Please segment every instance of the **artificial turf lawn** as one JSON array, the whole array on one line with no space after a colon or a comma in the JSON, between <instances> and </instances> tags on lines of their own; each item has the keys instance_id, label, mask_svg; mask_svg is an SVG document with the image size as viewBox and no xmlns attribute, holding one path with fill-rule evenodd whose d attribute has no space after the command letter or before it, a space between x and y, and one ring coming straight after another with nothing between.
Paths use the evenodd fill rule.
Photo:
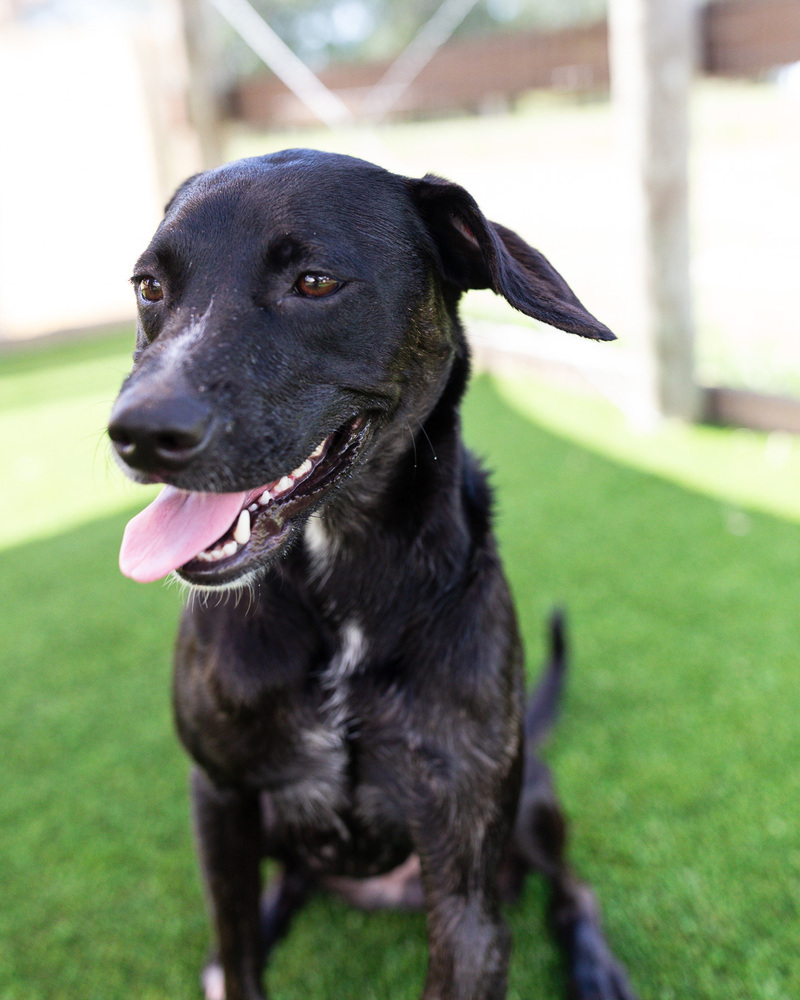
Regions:
<instances>
[{"instance_id":1,"label":"artificial turf lawn","mask_svg":"<svg viewBox=\"0 0 800 1000\"><path fill-rule=\"evenodd\" d=\"M475 381L466 409L466 436L495 471L498 531L535 674L543 651L543 619L555 602L568 607L575 655L563 715L547 753L573 824L573 858L598 891L611 940L643 998L794 999L800 995L796 944L800 930L800 823L798 620L800 525L753 511L732 523L729 505L609 460L534 424L509 400L539 391L534 384L498 387L484 376ZM0 1000L179 1000L198 996L197 974L206 946L206 921L193 857L185 784L187 765L172 733L169 706L169 656L180 597L161 586L137 586L117 574L116 552L127 513L81 523L79 492L68 477L69 412L80 428L74 454L97 450L82 421L87 413L101 426L124 356L57 355L53 364L0 363L5 415L36 420L72 393L50 443L30 439L30 456L49 467L48 447L65 466L63 490L71 527L50 538L36 538L23 510L20 523L27 540L0 552L0 753L5 764L0 813ZM310 904L276 954L269 978L272 998L400 1000L418 997L425 968L424 923L417 915L355 913L329 899ZM522 902L509 912L515 939L510 998L554 998L563 995L559 963L544 931L542 886L532 879ZM55 516L61 480L47 477L45 497ZM97 382L75 389L74 374L94 366ZM19 488L7 507L41 501ZM4 392L22 377L29 381L16 400ZM16 457L5 431L2 460Z\"/></svg>"}]
</instances>

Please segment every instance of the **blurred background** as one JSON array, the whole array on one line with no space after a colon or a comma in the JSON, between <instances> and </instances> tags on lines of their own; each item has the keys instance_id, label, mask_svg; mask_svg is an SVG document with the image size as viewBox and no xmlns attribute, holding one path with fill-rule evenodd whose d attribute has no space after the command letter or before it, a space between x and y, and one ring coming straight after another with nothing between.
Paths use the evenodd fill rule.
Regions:
<instances>
[{"instance_id":1,"label":"blurred background","mask_svg":"<svg viewBox=\"0 0 800 1000\"><path fill-rule=\"evenodd\" d=\"M409 173L435 171L467 185L490 216L511 225L551 256L586 301L620 335L621 347L599 361L597 352L576 353L557 338L514 337L514 331L475 327L479 343L601 367L606 387L630 412L647 407L699 416L722 405L724 418L745 419L731 396L669 401L670 389L640 396L656 375L647 366L674 366L662 378L791 397L800 391L800 353L793 303L798 265L800 135L800 9L796 0L720 0L692 5L617 0L608 12L604 0L408 0L304 0L297 2L225 0L3 0L0 105L4 152L0 166L0 343L132 320L133 298L123 279L159 219L161 207L180 180L203 167L289 145L311 145L351 152ZM509 325L515 319L488 296L475 295L468 302L469 315ZM91 259L91 295L75 286L74 262ZM647 308L669 314L654 321Z\"/></svg>"},{"instance_id":2,"label":"blurred background","mask_svg":"<svg viewBox=\"0 0 800 1000\"><path fill-rule=\"evenodd\" d=\"M0 758L8 765L0 803L0 1000L195 997L207 931L187 822L186 764L172 734L168 699L170 647L181 598L158 587L138 587L117 575L116 550L126 520L151 494L123 480L107 456L104 422L131 358L135 308L128 277L176 185L191 173L233 159L301 145L354 154L411 176L433 172L465 185L488 216L514 229L549 258L591 311L618 334L614 345L588 343L534 323L488 292L469 292L463 306L478 371L464 414L469 440L495 472L499 533L535 676L548 609L563 600L573 621L575 664L564 718L548 753L574 824L574 857L599 890L610 936L643 997L790 1000L800 996L800 826L797 822L800 688L800 320L800 0L0 0ZM278 955L271 975L274 997L415 997L424 976L424 927L411 915L360 916L324 899L311 907ZM561 972L543 930L544 897L535 884L510 916L517 942L509 997L562 996Z\"/></svg>"}]
</instances>

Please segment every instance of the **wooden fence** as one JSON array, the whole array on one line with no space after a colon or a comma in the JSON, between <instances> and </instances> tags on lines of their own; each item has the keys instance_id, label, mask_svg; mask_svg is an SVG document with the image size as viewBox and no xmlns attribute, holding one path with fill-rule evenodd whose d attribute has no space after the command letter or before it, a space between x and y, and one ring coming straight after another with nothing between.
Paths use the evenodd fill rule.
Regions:
<instances>
[{"instance_id":1,"label":"wooden fence","mask_svg":"<svg viewBox=\"0 0 800 1000\"><path fill-rule=\"evenodd\" d=\"M800 61L800 2L796 0L718 0L705 8L702 24L700 57L703 70L711 74L730 76L756 77L778 66Z\"/></svg>"},{"instance_id":2,"label":"wooden fence","mask_svg":"<svg viewBox=\"0 0 800 1000\"><path fill-rule=\"evenodd\" d=\"M455 41L443 47L417 77L393 110L393 117L434 117L449 113L493 109L511 103L524 93L538 88L587 92L606 89L609 79L606 23L598 23L551 32L521 32ZM757 77L780 65L800 61L800 0L714 0L700 13L698 54L699 70L713 74ZM294 124L310 120L310 112L273 75L264 72L239 83L230 96L231 115L258 126ZM321 80L357 114L364 98L386 70L389 64L376 62L333 67L321 74Z\"/></svg>"}]
</instances>

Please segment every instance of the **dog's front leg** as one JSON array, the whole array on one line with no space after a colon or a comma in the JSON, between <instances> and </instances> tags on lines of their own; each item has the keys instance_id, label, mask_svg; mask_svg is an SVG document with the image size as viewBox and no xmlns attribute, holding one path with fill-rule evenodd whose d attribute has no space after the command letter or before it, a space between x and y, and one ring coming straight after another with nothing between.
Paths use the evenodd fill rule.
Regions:
<instances>
[{"instance_id":1,"label":"dog's front leg","mask_svg":"<svg viewBox=\"0 0 800 1000\"><path fill-rule=\"evenodd\" d=\"M227 1000L264 1000L261 985L264 957L260 921L260 869L262 836L259 802L256 794L217 788L199 767L192 773L191 790L200 861L216 933L219 961L225 981L206 986L206 996Z\"/></svg>"},{"instance_id":2,"label":"dog's front leg","mask_svg":"<svg viewBox=\"0 0 800 1000\"><path fill-rule=\"evenodd\" d=\"M500 847L504 840L504 831L470 816L470 803L431 797L415 823L414 838L420 859L428 922L429 966L422 1000L502 1000L506 995L507 972L510 954L510 935L501 915L497 888Z\"/></svg>"}]
</instances>

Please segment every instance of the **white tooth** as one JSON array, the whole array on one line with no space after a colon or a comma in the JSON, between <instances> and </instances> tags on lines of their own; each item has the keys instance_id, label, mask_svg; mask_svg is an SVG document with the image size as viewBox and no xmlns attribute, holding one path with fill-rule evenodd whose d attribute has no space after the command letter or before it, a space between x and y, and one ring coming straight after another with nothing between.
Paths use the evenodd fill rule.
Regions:
<instances>
[{"instance_id":1,"label":"white tooth","mask_svg":"<svg viewBox=\"0 0 800 1000\"><path fill-rule=\"evenodd\" d=\"M227 557L235 554L239 547L236 541L232 540L222 547L221 551L223 557Z\"/></svg>"},{"instance_id":2,"label":"white tooth","mask_svg":"<svg viewBox=\"0 0 800 1000\"><path fill-rule=\"evenodd\" d=\"M210 556L206 551L202 551L196 555L196 560L205 562L210 561Z\"/></svg>"},{"instance_id":3,"label":"white tooth","mask_svg":"<svg viewBox=\"0 0 800 1000\"><path fill-rule=\"evenodd\" d=\"M246 544L250 539L251 531L250 513L246 509L241 511L235 528L233 533L233 537L238 544L242 546Z\"/></svg>"},{"instance_id":4,"label":"white tooth","mask_svg":"<svg viewBox=\"0 0 800 1000\"><path fill-rule=\"evenodd\" d=\"M258 504L254 502L255 503L251 503L247 509L252 513L255 513L258 509Z\"/></svg>"},{"instance_id":5,"label":"white tooth","mask_svg":"<svg viewBox=\"0 0 800 1000\"><path fill-rule=\"evenodd\" d=\"M320 443L311 454L310 457L311 459L319 457L322 453L324 449L327 439L327 438L320 442Z\"/></svg>"},{"instance_id":6,"label":"white tooth","mask_svg":"<svg viewBox=\"0 0 800 1000\"><path fill-rule=\"evenodd\" d=\"M301 465L291 473L291 478L298 479L304 477L312 468L312 462L307 458Z\"/></svg>"},{"instance_id":7,"label":"white tooth","mask_svg":"<svg viewBox=\"0 0 800 1000\"><path fill-rule=\"evenodd\" d=\"M267 489L262 493L258 499L258 503L263 506L269 503L273 498L273 496L269 489Z\"/></svg>"},{"instance_id":8,"label":"white tooth","mask_svg":"<svg viewBox=\"0 0 800 1000\"><path fill-rule=\"evenodd\" d=\"M293 488L294 482L291 476L285 476L277 483L276 490L279 493L283 493Z\"/></svg>"},{"instance_id":9,"label":"white tooth","mask_svg":"<svg viewBox=\"0 0 800 1000\"><path fill-rule=\"evenodd\" d=\"M224 557L224 553L222 548L217 548L206 553L207 559L205 560L211 562L218 561Z\"/></svg>"}]
</instances>

